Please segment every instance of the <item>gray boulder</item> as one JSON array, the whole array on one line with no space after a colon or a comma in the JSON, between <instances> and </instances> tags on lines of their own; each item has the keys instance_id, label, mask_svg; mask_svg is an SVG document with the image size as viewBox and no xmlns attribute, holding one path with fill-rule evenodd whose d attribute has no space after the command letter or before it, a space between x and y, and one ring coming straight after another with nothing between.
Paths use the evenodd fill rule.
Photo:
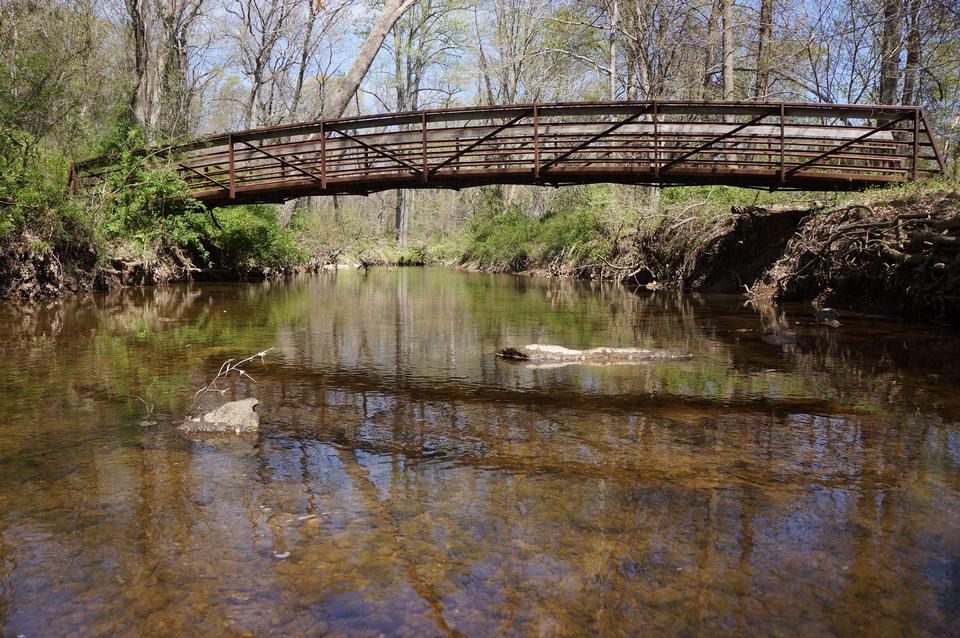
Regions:
<instances>
[{"instance_id":1,"label":"gray boulder","mask_svg":"<svg viewBox=\"0 0 960 638\"><path fill-rule=\"evenodd\" d=\"M238 401L229 402L199 417L187 418L178 430L186 434L223 433L248 434L257 432L259 428L259 417L254 410L259 401L255 398L250 398Z\"/></svg>"}]
</instances>

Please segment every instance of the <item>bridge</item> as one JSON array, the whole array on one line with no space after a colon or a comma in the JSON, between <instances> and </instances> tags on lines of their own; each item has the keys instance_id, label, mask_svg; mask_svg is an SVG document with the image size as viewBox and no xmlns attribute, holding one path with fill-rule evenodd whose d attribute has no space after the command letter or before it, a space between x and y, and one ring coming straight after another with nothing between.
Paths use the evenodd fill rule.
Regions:
<instances>
[{"instance_id":1,"label":"bridge","mask_svg":"<svg viewBox=\"0 0 960 638\"><path fill-rule=\"evenodd\" d=\"M171 162L186 182L191 196L211 206L276 202L309 195L364 194L394 188L460 188L492 184L565 185L595 183L652 184L719 184L768 189L855 190L936 175L946 168L924 111L918 107L803 103L652 101L648 102L586 102L455 108L345 118L275 126L218 135L150 152ZM71 170L71 183L77 190L96 182L112 169L110 156L79 162Z\"/></svg>"}]
</instances>

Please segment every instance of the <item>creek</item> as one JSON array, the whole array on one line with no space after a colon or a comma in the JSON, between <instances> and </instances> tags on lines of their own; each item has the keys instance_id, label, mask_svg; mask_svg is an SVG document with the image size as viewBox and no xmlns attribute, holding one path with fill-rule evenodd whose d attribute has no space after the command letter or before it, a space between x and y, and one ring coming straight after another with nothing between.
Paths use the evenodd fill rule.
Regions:
<instances>
[{"instance_id":1,"label":"creek","mask_svg":"<svg viewBox=\"0 0 960 638\"><path fill-rule=\"evenodd\" d=\"M618 285L420 268L327 273L280 282L175 285L93 294L43 305L0 305L0 636L396 635L950 635L960 614L960 338L950 330L845 316L838 329L816 324L809 305L757 312L738 297L634 291ZM203 401L259 398L260 432L258 436L192 440L175 431L195 395L225 361L272 348L276 350L244 367L251 377L223 384L226 393ZM495 359L497 349L531 343L676 349L693 353L693 359L624 365L532 366Z\"/></svg>"}]
</instances>

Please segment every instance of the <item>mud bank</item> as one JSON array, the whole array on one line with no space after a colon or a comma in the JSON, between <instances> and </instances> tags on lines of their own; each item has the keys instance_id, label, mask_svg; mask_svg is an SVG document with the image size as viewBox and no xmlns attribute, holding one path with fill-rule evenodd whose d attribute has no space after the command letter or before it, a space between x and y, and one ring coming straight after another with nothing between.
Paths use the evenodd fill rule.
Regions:
<instances>
[{"instance_id":1,"label":"mud bank","mask_svg":"<svg viewBox=\"0 0 960 638\"><path fill-rule=\"evenodd\" d=\"M633 285L688 291L741 294L766 302L799 302L941 324L960 324L960 191L944 190L893 195L889 192L867 194L848 203L779 204L771 207L733 206L730 215L716 221L666 218L658 224L617 238L611 256L603 264L577 267L555 264L547 268L524 271L531 275L566 276L617 280Z\"/></svg>"},{"instance_id":2,"label":"mud bank","mask_svg":"<svg viewBox=\"0 0 960 638\"><path fill-rule=\"evenodd\" d=\"M195 265L196 260L179 249L168 250L148 257L134 255L121 249L115 250L111 256L101 258L92 243L79 241L69 244L47 244L38 237L26 234L6 239L0 247L0 299L36 300L53 298L68 294L80 294L96 290L105 291L128 287L204 281L236 282L282 278L308 272L317 272L328 265L320 259L312 259L302 264L286 267L253 266L242 269L218 266L200 268Z\"/></svg>"}]
</instances>

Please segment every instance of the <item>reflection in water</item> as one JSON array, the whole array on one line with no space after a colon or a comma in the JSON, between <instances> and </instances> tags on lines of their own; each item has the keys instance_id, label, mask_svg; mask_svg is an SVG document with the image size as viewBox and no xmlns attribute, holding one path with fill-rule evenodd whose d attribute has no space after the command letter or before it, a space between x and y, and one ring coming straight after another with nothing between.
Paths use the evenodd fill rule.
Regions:
<instances>
[{"instance_id":1,"label":"reflection in water","mask_svg":"<svg viewBox=\"0 0 960 638\"><path fill-rule=\"evenodd\" d=\"M426 269L328 275L278 284L189 286L134 290L43 307L0 309L0 635L348 635L801 634L950 634L960 613L960 398L956 396L960 339L946 333L847 318L838 330L815 325L808 307L758 316L735 299L634 293L619 287L468 274ZM262 431L257 439L192 441L176 435L177 419L223 360L272 347L280 354L248 369L258 383L231 385L227 399L256 395L261 401ZM494 360L502 346L536 342L566 345L669 348L694 352L694 360L634 366L576 366L534 370Z\"/></svg>"}]
</instances>

